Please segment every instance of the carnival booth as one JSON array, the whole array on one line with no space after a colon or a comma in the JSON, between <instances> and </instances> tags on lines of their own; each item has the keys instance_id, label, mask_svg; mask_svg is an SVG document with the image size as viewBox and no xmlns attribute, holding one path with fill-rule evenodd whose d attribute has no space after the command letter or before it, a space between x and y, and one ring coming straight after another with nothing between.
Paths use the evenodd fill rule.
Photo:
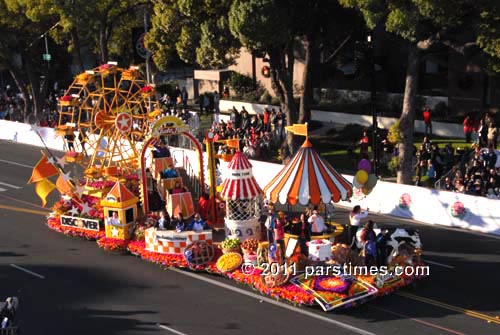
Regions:
<instances>
[{"instance_id":1,"label":"carnival booth","mask_svg":"<svg viewBox=\"0 0 500 335\"><path fill-rule=\"evenodd\" d=\"M305 206L311 205L316 206L347 200L352 196L352 185L314 150L310 141L307 138L295 156L264 188L265 197L273 203L279 203L292 206L298 205ZM310 237L314 242L309 243L309 257L318 260L325 260L331 257L331 245L335 238L336 232ZM285 234L285 244L287 248L287 255L290 256L297 246L298 236L290 234ZM293 246L288 247L289 243L293 243Z\"/></svg>"},{"instance_id":2,"label":"carnival booth","mask_svg":"<svg viewBox=\"0 0 500 335\"><path fill-rule=\"evenodd\" d=\"M212 235L212 231L206 230L202 232L186 231L182 232L170 231L164 231L153 228L148 228L145 233L146 250L164 254L184 254L187 247L195 242L204 242L210 245L213 243Z\"/></svg>"},{"instance_id":3,"label":"carnival booth","mask_svg":"<svg viewBox=\"0 0 500 335\"><path fill-rule=\"evenodd\" d=\"M137 204L139 200L136 196L121 183L118 181L101 202L103 208L105 220L106 233L106 237L126 240L130 238L133 232L134 224L137 217ZM113 214L116 213L116 219L113 219Z\"/></svg>"},{"instance_id":4,"label":"carnival booth","mask_svg":"<svg viewBox=\"0 0 500 335\"><path fill-rule=\"evenodd\" d=\"M228 237L235 237L243 241L250 238L259 240L261 235L261 228L259 220L260 216L260 209L259 202L262 191L252 174L252 166L248 159L241 151L236 152L228 166L226 179L222 182L222 190L220 194L221 198L225 200L226 204L225 230Z\"/></svg>"}]
</instances>

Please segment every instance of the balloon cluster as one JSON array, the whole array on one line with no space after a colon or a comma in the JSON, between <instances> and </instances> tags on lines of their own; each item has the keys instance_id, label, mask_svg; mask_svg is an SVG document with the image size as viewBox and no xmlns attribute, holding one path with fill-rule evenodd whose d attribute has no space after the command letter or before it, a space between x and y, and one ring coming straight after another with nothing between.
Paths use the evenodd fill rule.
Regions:
<instances>
[{"instance_id":1,"label":"balloon cluster","mask_svg":"<svg viewBox=\"0 0 500 335\"><path fill-rule=\"evenodd\" d=\"M358 189L362 190L363 194L367 195L371 193L376 184L378 180L376 175L371 173L372 165L368 159L362 159L358 164L358 171L357 171L353 181L353 186Z\"/></svg>"}]
</instances>

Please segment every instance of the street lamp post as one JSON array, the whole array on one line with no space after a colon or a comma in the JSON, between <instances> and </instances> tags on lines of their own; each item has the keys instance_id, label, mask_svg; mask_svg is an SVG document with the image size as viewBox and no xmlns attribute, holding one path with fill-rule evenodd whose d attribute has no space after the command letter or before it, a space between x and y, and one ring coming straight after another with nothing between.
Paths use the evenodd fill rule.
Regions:
<instances>
[{"instance_id":1,"label":"street lamp post","mask_svg":"<svg viewBox=\"0 0 500 335\"><path fill-rule=\"evenodd\" d=\"M372 128L373 133L372 140L373 162L374 160L373 169L373 173L378 176L379 174L379 146L378 123L376 103L376 79L375 74L374 51L372 38L372 33L369 33L367 37L369 55L370 79L371 94L370 97L371 104L372 122Z\"/></svg>"}]
</instances>

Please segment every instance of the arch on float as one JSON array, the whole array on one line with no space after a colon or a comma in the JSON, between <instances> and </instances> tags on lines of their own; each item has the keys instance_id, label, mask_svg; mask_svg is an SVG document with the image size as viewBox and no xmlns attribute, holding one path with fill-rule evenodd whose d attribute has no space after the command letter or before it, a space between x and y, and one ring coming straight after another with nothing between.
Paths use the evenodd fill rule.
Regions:
<instances>
[{"instance_id":1,"label":"arch on float","mask_svg":"<svg viewBox=\"0 0 500 335\"><path fill-rule=\"evenodd\" d=\"M199 166L199 175L200 185L204 186L205 181L203 165L203 154L202 145L189 131L189 126L185 124L182 120L174 116L166 116L155 122L152 128L151 135L146 141L143 146L140 156L141 183L142 187L141 197L142 197L143 210L145 214L149 212L149 201L148 196L146 168L145 160L147 149L150 145L157 143L161 135L165 136L180 135L187 137L193 144L198 152Z\"/></svg>"}]
</instances>

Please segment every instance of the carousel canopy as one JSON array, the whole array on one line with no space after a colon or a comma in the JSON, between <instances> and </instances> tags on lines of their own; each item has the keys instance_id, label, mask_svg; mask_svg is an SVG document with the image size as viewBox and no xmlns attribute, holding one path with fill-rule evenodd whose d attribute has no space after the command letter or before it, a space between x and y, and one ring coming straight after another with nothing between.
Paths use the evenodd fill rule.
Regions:
<instances>
[{"instance_id":1,"label":"carousel canopy","mask_svg":"<svg viewBox=\"0 0 500 335\"><path fill-rule=\"evenodd\" d=\"M264 189L265 196L272 202L279 202L283 204L317 205L321 202L326 204L332 201L337 202L341 200L346 200L352 196L352 185L327 162L312 148L312 145L307 138L304 143L293 159L280 171Z\"/></svg>"},{"instance_id":2,"label":"carousel canopy","mask_svg":"<svg viewBox=\"0 0 500 335\"><path fill-rule=\"evenodd\" d=\"M263 193L252 174L252 166L247 157L241 152L236 152L228 166L228 174L222 185L222 190L220 194L223 199L230 200L242 200L255 198Z\"/></svg>"}]
</instances>

